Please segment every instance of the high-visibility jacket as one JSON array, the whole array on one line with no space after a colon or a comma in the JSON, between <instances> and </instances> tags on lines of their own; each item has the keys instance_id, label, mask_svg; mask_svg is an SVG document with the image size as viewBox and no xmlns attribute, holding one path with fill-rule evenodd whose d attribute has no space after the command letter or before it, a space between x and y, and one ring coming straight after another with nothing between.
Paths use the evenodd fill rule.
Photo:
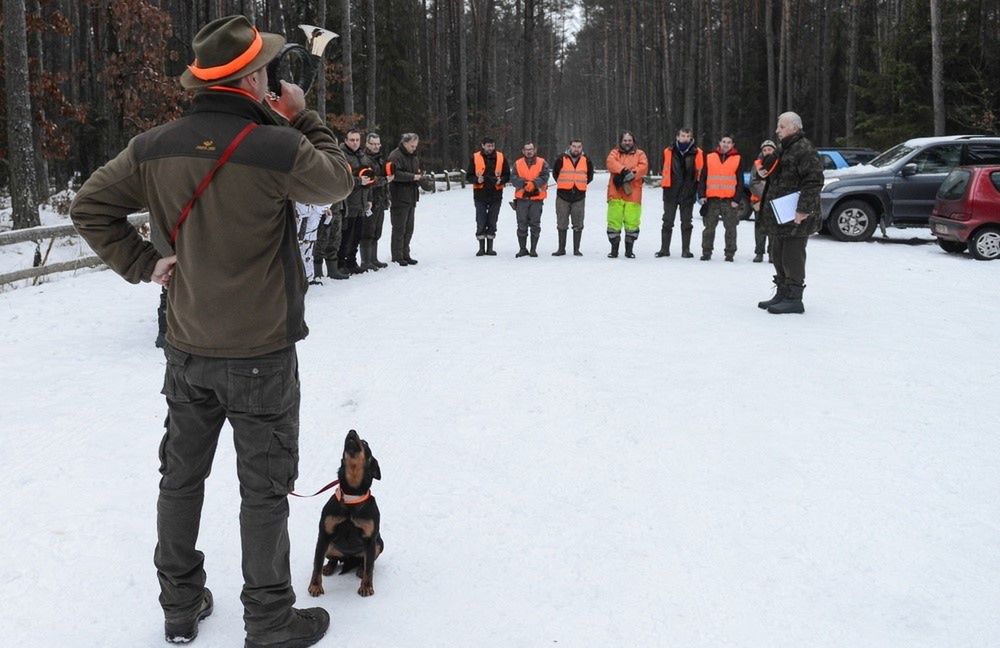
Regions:
<instances>
[{"instance_id":1,"label":"high-visibility jacket","mask_svg":"<svg viewBox=\"0 0 1000 648\"><path fill-rule=\"evenodd\" d=\"M571 156L564 154L559 175L557 179L557 189L562 190L571 190L575 188L581 192L585 192L587 188L588 178L588 160L586 154L581 154L578 159L575 166Z\"/></svg>"},{"instance_id":2,"label":"high-visibility jacket","mask_svg":"<svg viewBox=\"0 0 1000 648\"><path fill-rule=\"evenodd\" d=\"M607 200L619 199L629 202L641 204L641 198L643 182L643 178L647 175L649 167L648 160L645 152L637 148L628 153L624 152L617 146L610 151L606 161L606 167L611 176L608 183ZM626 168L634 171L635 176L629 185L630 191L626 192L624 187L617 187L612 178Z\"/></svg>"},{"instance_id":3,"label":"high-visibility jacket","mask_svg":"<svg viewBox=\"0 0 1000 648\"><path fill-rule=\"evenodd\" d=\"M753 186L755 181L759 182L771 174L777 168L779 160L775 155L775 159L768 169L766 170L767 176L763 176L759 173L763 167L763 161L759 158L755 159L754 164L756 172L752 175L751 182L751 192L750 199L751 203L755 204L761 202L761 196L753 191Z\"/></svg>"},{"instance_id":4,"label":"high-visibility jacket","mask_svg":"<svg viewBox=\"0 0 1000 648\"><path fill-rule=\"evenodd\" d=\"M515 169L518 177L526 182L525 187L515 190L515 199L521 199L526 198L535 201L543 201L547 195L547 182L538 182L539 177L545 167L545 159L536 156L534 161L530 167L528 165L524 157L519 158L515 163ZM525 190L527 183L531 183L534 187L537 193L529 196L525 196Z\"/></svg>"},{"instance_id":5,"label":"high-visibility jacket","mask_svg":"<svg viewBox=\"0 0 1000 648\"><path fill-rule=\"evenodd\" d=\"M672 186L672 154L675 147L671 146L664 149L663 154L663 159L661 187L668 188ZM704 154L701 148L695 146L695 156L694 161L695 173L694 180L699 181L705 163L704 158Z\"/></svg>"},{"instance_id":6,"label":"high-visibility jacket","mask_svg":"<svg viewBox=\"0 0 1000 648\"><path fill-rule=\"evenodd\" d=\"M503 188L504 183L500 181L503 172L504 164L504 157L502 152L497 151L494 175L497 179L495 187L499 190ZM485 157L481 151L477 151L473 156L475 167L475 174L478 176L485 176L486 166ZM474 189L481 189L485 186L484 183L475 183L473 186Z\"/></svg>"},{"instance_id":7,"label":"high-visibility jacket","mask_svg":"<svg viewBox=\"0 0 1000 648\"><path fill-rule=\"evenodd\" d=\"M705 186L705 198L738 199L737 193L739 184L738 176L740 172L741 156L735 151L729 154L724 163L718 151L713 151L707 155L706 161L707 171Z\"/></svg>"}]
</instances>

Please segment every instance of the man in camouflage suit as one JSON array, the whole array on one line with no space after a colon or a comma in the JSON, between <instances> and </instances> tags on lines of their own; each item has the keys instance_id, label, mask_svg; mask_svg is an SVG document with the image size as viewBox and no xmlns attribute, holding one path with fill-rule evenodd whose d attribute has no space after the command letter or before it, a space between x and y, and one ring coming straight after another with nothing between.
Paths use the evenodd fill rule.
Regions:
<instances>
[{"instance_id":1,"label":"man in camouflage suit","mask_svg":"<svg viewBox=\"0 0 1000 648\"><path fill-rule=\"evenodd\" d=\"M780 139L781 149L776 169L768 176L761 200L760 218L772 242L772 262L775 268L774 282L777 288L775 296L769 300L760 302L758 306L773 314L804 313L802 298L804 286L807 238L820 229L820 193L824 184L823 166L814 145L803 135L801 117L795 113L787 112L779 116L776 133ZM800 191L794 220L780 225L775 218L771 201Z\"/></svg>"}]
</instances>

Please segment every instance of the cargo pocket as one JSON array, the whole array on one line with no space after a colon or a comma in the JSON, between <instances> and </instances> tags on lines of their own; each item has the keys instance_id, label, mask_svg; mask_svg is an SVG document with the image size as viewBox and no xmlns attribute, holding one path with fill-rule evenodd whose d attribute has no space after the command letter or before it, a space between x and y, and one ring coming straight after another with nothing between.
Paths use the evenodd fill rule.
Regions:
<instances>
[{"instance_id":1,"label":"cargo pocket","mask_svg":"<svg viewBox=\"0 0 1000 648\"><path fill-rule=\"evenodd\" d=\"M268 467L267 466L268 476L273 492L284 495L294 490L295 481L298 475L297 471L299 455L298 448L298 428L293 423L274 427L267 455Z\"/></svg>"},{"instance_id":2,"label":"cargo pocket","mask_svg":"<svg viewBox=\"0 0 1000 648\"><path fill-rule=\"evenodd\" d=\"M228 407L231 411L261 415L272 415L283 411L285 384L283 365L272 363L231 361L228 370Z\"/></svg>"},{"instance_id":3,"label":"cargo pocket","mask_svg":"<svg viewBox=\"0 0 1000 648\"><path fill-rule=\"evenodd\" d=\"M179 403L191 403L191 392L185 374L185 368L191 356L167 345L164 349L166 362L164 382L161 392L168 400Z\"/></svg>"},{"instance_id":4,"label":"cargo pocket","mask_svg":"<svg viewBox=\"0 0 1000 648\"><path fill-rule=\"evenodd\" d=\"M166 447L169 436L169 429L167 429L164 433L158 449L158 456L160 463L159 471L161 475L166 475L168 467L167 464L167 458ZM169 428L169 415L165 423L165 427Z\"/></svg>"}]
</instances>

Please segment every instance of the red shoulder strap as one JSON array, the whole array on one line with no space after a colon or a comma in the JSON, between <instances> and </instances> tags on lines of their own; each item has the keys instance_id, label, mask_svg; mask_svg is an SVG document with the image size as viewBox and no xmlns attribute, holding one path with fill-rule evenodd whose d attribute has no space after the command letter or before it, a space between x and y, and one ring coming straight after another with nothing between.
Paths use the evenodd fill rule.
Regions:
<instances>
[{"instance_id":1,"label":"red shoulder strap","mask_svg":"<svg viewBox=\"0 0 1000 648\"><path fill-rule=\"evenodd\" d=\"M188 217L195 203L212 181L215 175L226 163L247 135L259 125L254 122L249 122L234 138L209 172L201 181L190 199L180 213L178 220L171 233L171 243L175 244L180 228Z\"/></svg>"}]
</instances>

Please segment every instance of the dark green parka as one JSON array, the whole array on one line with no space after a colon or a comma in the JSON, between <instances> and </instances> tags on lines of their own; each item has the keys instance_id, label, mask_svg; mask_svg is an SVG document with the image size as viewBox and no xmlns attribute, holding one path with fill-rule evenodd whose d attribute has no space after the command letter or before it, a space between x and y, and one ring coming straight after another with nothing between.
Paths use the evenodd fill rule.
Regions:
<instances>
[{"instance_id":1,"label":"dark green parka","mask_svg":"<svg viewBox=\"0 0 1000 648\"><path fill-rule=\"evenodd\" d=\"M824 183L823 166L815 147L801 131L782 140L778 165L774 172L768 176L762 197L762 209L760 213L764 227L770 235L780 237L806 237L820 230L820 193ZM798 202L797 212L808 214L808 218L800 224L790 222L779 225L776 221L769 201L796 192L801 192Z\"/></svg>"}]
</instances>

